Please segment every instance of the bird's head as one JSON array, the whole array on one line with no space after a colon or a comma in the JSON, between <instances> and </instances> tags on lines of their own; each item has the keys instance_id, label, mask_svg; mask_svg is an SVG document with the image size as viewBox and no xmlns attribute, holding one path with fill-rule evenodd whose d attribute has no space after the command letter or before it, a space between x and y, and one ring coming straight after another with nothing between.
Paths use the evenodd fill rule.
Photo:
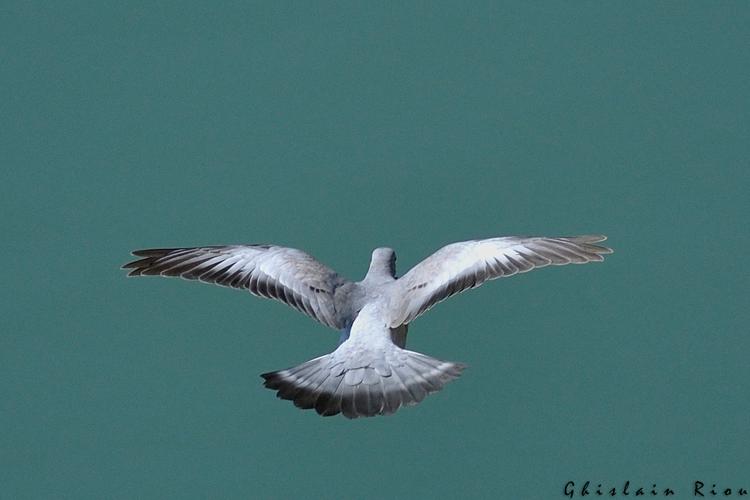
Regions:
<instances>
[{"instance_id":1,"label":"bird's head","mask_svg":"<svg viewBox=\"0 0 750 500\"><path fill-rule=\"evenodd\" d=\"M396 255L393 249L385 247L381 247L375 249L372 253L370 264L366 279L371 281L375 279L383 279L390 280L395 278L396 269L395 265L396 259Z\"/></svg>"}]
</instances>

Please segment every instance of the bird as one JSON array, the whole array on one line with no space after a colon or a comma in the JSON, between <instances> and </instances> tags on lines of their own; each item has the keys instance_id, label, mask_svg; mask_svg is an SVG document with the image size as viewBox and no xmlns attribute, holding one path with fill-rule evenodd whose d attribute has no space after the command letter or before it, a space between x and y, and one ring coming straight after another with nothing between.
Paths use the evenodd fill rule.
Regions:
<instances>
[{"instance_id":1,"label":"bird","mask_svg":"<svg viewBox=\"0 0 750 500\"><path fill-rule=\"evenodd\" d=\"M568 237L508 236L464 241L445 245L400 277L396 275L396 252L383 246L373 251L367 273L360 282L350 281L302 250L269 244L257 244L147 249L132 252L138 259L123 265L129 276L165 276L196 280L247 291L256 296L278 300L339 332L338 346L333 351L291 368L261 374L265 387L276 391L279 398L292 401L299 409L311 409L323 416L342 414L346 419L394 414L400 407L419 404L427 395L441 390L445 384L459 377L466 367L463 363L445 361L406 349L407 328L414 320L445 299L494 279L511 276L551 265L580 264L602 261L613 250L600 244L607 239L602 234Z\"/></svg>"}]
</instances>

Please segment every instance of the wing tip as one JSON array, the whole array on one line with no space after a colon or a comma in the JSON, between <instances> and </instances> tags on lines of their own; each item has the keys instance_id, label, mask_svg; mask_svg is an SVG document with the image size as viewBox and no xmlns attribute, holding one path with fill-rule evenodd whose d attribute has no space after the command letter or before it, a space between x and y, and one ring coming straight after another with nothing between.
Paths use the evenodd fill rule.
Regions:
<instances>
[{"instance_id":1,"label":"wing tip","mask_svg":"<svg viewBox=\"0 0 750 500\"><path fill-rule=\"evenodd\" d=\"M140 275L140 272L143 268L142 264L142 260L136 260L123 264L119 269L125 270L129 270L128 276L133 276Z\"/></svg>"},{"instance_id":2,"label":"wing tip","mask_svg":"<svg viewBox=\"0 0 750 500\"><path fill-rule=\"evenodd\" d=\"M587 235L582 235L567 237L565 238L570 240L579 241L585 243L596 243L601 242L607 240L607 236L602 234L585 234Z\"/></svg>"},{"instance_id":3,"label":"wing tip","mask_svg":"<svg viewBox=\"0 0 750 500\"><path fill-rule=\"evenodd\" d=\"M139 276L143 275L150 265L159 259L177 251L188 250L188 248L150 248L148 249L140 249L131 251L132 255L140 258L126 263L121 266L120 269L133 269L128 274L129 277L134 276Z\"/></svg>"},{"instance_id":4,"label":"wing tip","mask_svg":"<svg viewBox=\"0 0 750 500\"><path fill-rule=\"evenodd\" d=\"M140 249L131 251L131 255L141 258L123 264L120 268L124 270L131 269L127 276L136 276L140 275L146 263L156 257L163 256L175 249Z\"/></svg>"},{"instance_id":5,"label":"wing tip","mask_svg":"<svg viewBox=\"0 0 750 500\"><path fill-rule=\"evenodd\" d=\"M152 248L148 249L140 249L131 251L132 255L140 257L144 257L161 256L174 251L185 249L183 248Z\"/></svg>"},{"instance_id":6,"label":"wing tip","mask_svg":"<svg viewBox=\"0 0 750 500\"><path fill-rule=\"evenodd\" d=\"M582 235L571 237L565 237L564 239L571 241L577 244L583 244L594 250L596 254L610 254L615 253L613 249L607 246L598 244L605 241L609 238L603 234L590 234L588 235ZM597 259L597 261L604 260L603 259Z\"/></svg>"}]
</instances>

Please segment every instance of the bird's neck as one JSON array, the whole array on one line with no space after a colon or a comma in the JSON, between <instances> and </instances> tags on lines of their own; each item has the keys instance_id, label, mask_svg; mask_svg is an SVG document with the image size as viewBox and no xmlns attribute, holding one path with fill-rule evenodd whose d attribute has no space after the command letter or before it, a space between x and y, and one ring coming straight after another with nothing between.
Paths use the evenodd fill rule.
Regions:
<instances>
[{"instance_id":1,"label":"bird's neck","mask_svg":"<svg viewBox=\"0 0 750 500\"><path fill-rule=\"evenodd\" d=\"M373 260L363 281L369 283L382 283L394 281L395 277L395 270L391 262L377 260Z\"/></svg>"}]
</instances>

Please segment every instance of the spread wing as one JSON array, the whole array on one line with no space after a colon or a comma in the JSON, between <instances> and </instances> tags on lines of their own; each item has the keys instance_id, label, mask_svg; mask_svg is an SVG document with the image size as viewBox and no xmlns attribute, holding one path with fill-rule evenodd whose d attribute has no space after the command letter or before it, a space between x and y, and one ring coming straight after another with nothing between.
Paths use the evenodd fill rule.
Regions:
<instances>
[{"instance_id":1,"label":"spread wing","mask_svg":"<svg viewBox=\"0 0 750 500\"><path fill-rule=\"evenodd\" d=\"M409 323L436 304L449 297L468 289L477 287L486 281L525 272L549 265L581 264L603 260L603 254L613 253L611 249L595 244L605 240L605 236L592 235L584 236L551 238L543 237L504 237L455 243L445 246L418 264L396 282L397 287L395 313L391 320L391 327Z\"/></svg>"},{"instance_id":2,"label":"spread wing","mask_svg":"<svg viewBox=\"0 0 750 500\"><path fill-rule=\"evenodd\" d=\"M327 326L338 329L343 327L336 313L334 297L335 289L348 281L306 253L296 249L270 245L234 245L230 246L209 246L205 247L138 250L131 253L141 259L123 265L124 269L130 269L129 276L156 275L178 277L246 290L254 295L278 300L304 313Z\"/></svg>"}]
</instances>

